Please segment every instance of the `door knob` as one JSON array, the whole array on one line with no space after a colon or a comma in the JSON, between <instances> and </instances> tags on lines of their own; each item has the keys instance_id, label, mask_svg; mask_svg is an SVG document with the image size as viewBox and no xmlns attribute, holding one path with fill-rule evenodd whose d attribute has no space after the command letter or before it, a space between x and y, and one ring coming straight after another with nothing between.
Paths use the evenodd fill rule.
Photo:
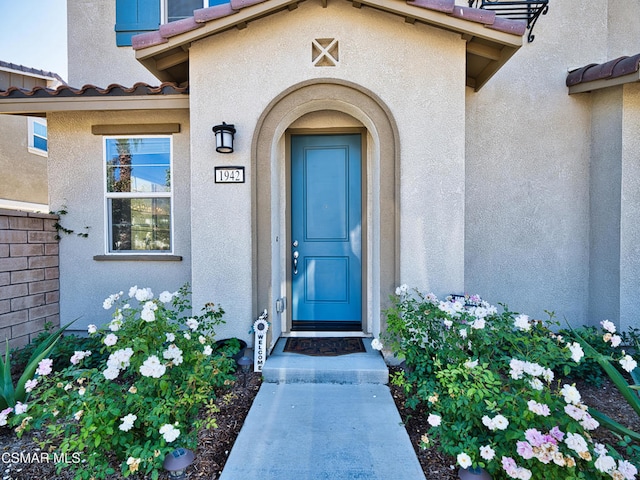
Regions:
<instances>
[{"instance_id":1,"label":"door knob","mask_svg":"<svg viewBox=\"0 0 640 480\"><path fill-rule=\"evenodd\" d=\"M296 275L297 275L298 271L297 269L299 253L298 251L294 251L293 254L293 274Z\"/></svg>"}]
</instances>

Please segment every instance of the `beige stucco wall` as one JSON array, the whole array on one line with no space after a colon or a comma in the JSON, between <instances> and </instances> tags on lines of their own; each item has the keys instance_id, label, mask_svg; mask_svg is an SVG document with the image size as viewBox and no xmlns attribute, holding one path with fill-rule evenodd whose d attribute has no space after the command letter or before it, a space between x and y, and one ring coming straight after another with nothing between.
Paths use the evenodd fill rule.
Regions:
<instances>
[{"instance_id":1,"label":"beige stucco wall","mask_svg":"<svg viewBox=\"0 0 640 480\"><path fill-rule=\"evenodd\" d=\"M505 302L513 309L540 318L546 318L544 310L555 311L560 318L579 324L587 321L589 262L589 172L591 120L589 95L569 96L565 82L569 69L607 60L607 2L583 2L577 1L550 2L548 14L540 18L534 30L535 40L527 44L477 93L467 91L466 248L465 289L471 293L476 292L493 302ZM633 2L624 0L618 3L629 5Z\"/></svg>"},{"instance_id":2,"label":"beige stucco wall","mask_svg":"<svg viewBox=\"0 0 640 480\"><path fill-rule=\"evenodd\" d=\"M73 0L67 0L68 36L68 84L76 88L87 84L91 84L104 88L113 83L131 86L137 82L145 82L155 86L161 83L137 61L131 47L117 47L115 31L115 1Z\"/></svg>"},{"instance_id":3,"label":"beige stucco wall","mask_svg":"<svg viewBox=\"0 0 640 480\"><path fill-rule=\"evenodd\" d=\"M0 119L0 173L0 201L5 200L16 202L27 202L31 204L42 204L46 206L48 202L47 172L47 158L37 154L30 153L28 149L28 118L23 116L12 116L2 115Z\"/></svg>"},{"instance_id":4,"label":"beige stucco wall","mask_svg":"<svg viewBox=\"0 0 640 480\"><path fill-rule=\"evenodd\" d=\"M640 2L633 0L608 0L607 5L608 30L607 57L601 61L606 61L624 55L634 55L640 52L640 17ZM601 60L593 60L593 62L597 62Z\"/></svg>"},{"instance_id":5,"label":"beige stucco wall","mask_svg":"<svg viewBox=\"0 0 640 480\"><path fill-rule=\"evenodd\" d=\"M592 106L590 172L590 226L589 245L590 249L589 266L589 320L594 323L608 318L617 323L620 314L621 218L621 196L623 113L623 87L619 86L581 95L591 96Z\"/></svg>"},{"instance_id":6,"label":"beige stucco wall","mask_svg":"<svg viewBox=\"0 0 640 480\"><path fill-rule=\"evenodd\" d=\"M297 83L318 78L344 79L375 93L392 113L400 135L399 180L401 184L398 197L400 252L400 281L445 293L463 288L464 178L464 43L458 35L422 25L410 25L400 18L367 8L357 9L347 3L331 2L323 9L319 1L313 0L290 12L282 12L252 23L246 29L229 31L193 44L190 50L190 83L192 139L192 168L193 256L200 259L193 267L195 302L203 301L211 288L225 301L223 305L232 319L244 322L241 332L249 327L257 312L252 310L251 182L252 178L250 149L256 122L269 103L281 93ZM318 38L338 38L340 65L333 67L313 67L312 62L312 41ZM223 121L236 124L236 152L226 156L215 154L211 127ZM240 185L216 185L212 179L216 165L240 165L246 167L247 183ZM283 171L273 171L277 178Z\"/></svg>"},{"instance_id":7,"label":"beige stucco wall","mask_svg":"<svg viewBox=\"0 0 640 480\"><path fill-rule=\"evenodd\" d=\"M397 208L399 248L398 281L442 294L454 292L478 293L491 302L506 302L511 308L541 318L548 309L575 324L598 321L599 317L620 315L622 326L631 324L640 271L637 259L638 232L633 221L638 215L638 85L629 85L612 93L568 95L565 80L570 69L640 52L640 4L635 0L553 2L535 26L535 42L526 44L478 93L464 87L464 44L459 35L418 24L367 8L356 9L348 2L331 2L323 9L319 0L308 0L292 11L284 11L190 45L191 146L185 129L178 137L193 165L173 170L184 175L181 202L191 205L191 254L184 237L183 263L159 266L170 278L188 279L192 255L195 304L215 299L228 311L226 333L243 336L259 310L270 305L253 305L252 185L256 183L252 169L251 144L258 120L272 100L295 84L320 78L345 80L374 93L390 112L399 133ZM70 183L78 168L94 182L103 155L87 128L93 122L109 123L157 120L158 114L53 114L50 130L73 154L59 150L50 168L53 176L52 206L67 204L72 229L91 221L91 239L63 238L62 248L81 253L91 266L86 275L72 265L62 280L63 309L73 312L100 305L94 301L71 307L72 293L88 278L106 293L124 288L111 278L124 271L140 275L139 285L156 274L158 264L117 265L94 262L90 258L104 250L102 184L93 184L77 192ZM70 84L158 82L136 62L130 47L115 47L114 3L68 0ZM284 140L274 139L272 185L280 189L273 200L274 237L287 229L282 211ZM335 67L313 67L311 42L317 38L338 38L340 61ZM237 125L236 152L227 156L214 153L212 126L223 121ZM605 213L616 205L616 195L602 196L617 172L606 167L612 152L619 161L619 237L610 237L612 218ZM246 168L246 184L216 185L213 179L214 166L239 165ZM294 125L311 127L352 126L367 123L319 112ZM274 250L274 262L286 261ZM619 251L604 250L617 242ZM607 297L600 303L594 293Z\"/></svg>"},{"instance_id":8,"label":"beige stucco wall","mask_svg":"<svg viewBox=\"0 0 640 480\"><path fill-rule=\"evenodd\" d=\"M621 210L620 231L620 286L620 327L624 331L631 327L638 328L637 299L640 288L640 221L640 171L640 83L624 85L623 95L622 134Z\"/></svg>"},{"instance_id":9,"label":"beige stucco wall","mask_svg":"<svg viewBox=\"0 0 640 480\"><path fill-rule=\"evenodd\" d=\"M63 323L79 317L72 329L81 330L91 323L99 324L110 320L109 313L102 308L102 301L110 294L127 290L130 286L150 287L156 295L165 290L174 291L190 280L191 258L190 236L191 232L189 186L190 179L189 120L187 111L159 111L119 112L101 112L55 113L50 116L49 134L51 141L49 156L50 197L53 211L65 206L68 212L61 220L62 226L83 233L88 226L89 238L81 238L75 235L63 236L60 242L60 313ZM173 254L183 257L182 261L95 261L93 256L105 254L105 220L103 136L91 134L91 125L142 124L155 124L160 123L180 123L181 132L173 135L173 167L172 171L173 203Z\"/></svg>"}]
</instances>

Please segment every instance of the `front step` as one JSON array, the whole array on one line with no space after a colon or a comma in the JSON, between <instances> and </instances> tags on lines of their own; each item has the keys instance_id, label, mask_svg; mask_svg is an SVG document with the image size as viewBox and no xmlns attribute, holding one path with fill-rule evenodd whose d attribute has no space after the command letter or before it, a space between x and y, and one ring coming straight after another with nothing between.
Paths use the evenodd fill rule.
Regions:
<instances>
[{"instance_id":1,"label":"front step","mask_svg":"<svg viewBox=\"0 0 640 480\"><path fill-rule=\"evenodd\" d=\"M358 353L329 357L312 356L293 353L283 352L286 339L281 337L277 343L272 353L266 360L262 370L263 380L270 383L324 383L347 384L388 384L388 369L380 352L371 349L371 339L364 338L363 340L367 353Z\"/></svg>"}]
</instances>

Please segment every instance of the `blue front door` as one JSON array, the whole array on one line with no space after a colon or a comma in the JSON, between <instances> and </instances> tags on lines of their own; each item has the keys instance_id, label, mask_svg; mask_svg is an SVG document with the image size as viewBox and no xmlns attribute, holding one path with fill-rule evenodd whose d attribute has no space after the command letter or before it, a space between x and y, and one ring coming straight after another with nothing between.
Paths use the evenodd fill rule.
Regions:
<instances>
[{"instance_id":1,"label":"blue front door","mask_svg":"<svg viewBox=\"0 0 640 480\"><path fill-rule=\"evenodd\" d=\"M345 134L341 135L292 135L291 140L291 265L292 291L292 329L297 330L360 330L362 322L362 287L361 242L362 213L361 168L361 134Z\"/></svg>"}]
</instances>

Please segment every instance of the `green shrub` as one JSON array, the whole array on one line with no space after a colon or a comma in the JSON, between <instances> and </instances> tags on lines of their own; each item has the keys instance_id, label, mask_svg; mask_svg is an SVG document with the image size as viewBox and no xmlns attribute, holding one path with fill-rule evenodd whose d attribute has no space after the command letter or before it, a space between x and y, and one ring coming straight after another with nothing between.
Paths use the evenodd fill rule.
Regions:
<instances>
[{"instance_id":1,"label":"green shrub","mask_svg":"<svg viewBox=\"0 0 640 480\"><path fill-rule=\"evenodd\" d=\"M59 464L59 468L67 466L75 469L76 479L102 478L114 472L110 456L120 463L120 471L125 477L135 473L142 473L157 479L165 455L179 446L195 449L199 423L197 419L199 409L215 397L215 390L233 381L234 361L224 353L213 353L214 327L222 322L223 309L207 303L200 316L189 316L190 308L188 285L174 293L162 292L156 300L150 289L130 288L128 297L122 292L108 296L103 305L106 310L115 309L112 320L104 330L91 325L88 330L91 337L100 341L100 351L108 357L96 367L87 368L86 361L95 355L93 351L75 351L68 367L41 378L26 413L11 418L19 435L31 428L45 428L60 453L82 458L82 463Z\"/></svg>"},{"instance_id":2,"label":"green shrub","mask_svg":"<svg viewBox=\"0 0 640 480\"><path fill-rule=\"evenodd\" d=\"M82 364L86 368L92 368L96 367L108 357L108 354L99 352L103 345L98 337L84 336L80 336L72 334L62 334L58 340L54 348L46 357L53 360L53 370L58 371L67 366L68 366L70 359L76 351L92 351L92 355ZM12 362L12 368L15 372L23 370L32 354L36 350L43 344L51 333L51 325L45 325L45 331L39 333L31 343L19 350L13 351L11 356Z\"/></svg>"},{"instance_id":3,"label":"green shrub","mask_svg":"<svg viewBox=\"0 0 640 480\"><path fill-rule=\"evenodd\" d=\"M574 386L555 380L558 374L571 374L585 355L579 342L569 342L551 329L556 326L551 315L548 321L531 320L528 316L516 314L504 306L502 313L476 296L454 297L441 302L432 294L423 294L403 286L397 289L392 306L387 312L387 344L398 357L404 358L407 368L392 380L405 389L410 407L424 407L428 412L429 432L422 437L422 445L426 448L430 443L430 436L437 437L441 450L456 458L460 468L484 468L495 478L544 479L574 479L635 478L636 467L622 458L612 449L593 442L589 433L599 426Z\"/></svg>"},{"instance_id":4,"label":"green shrub","mask_svg":"<svg viewBox=\"0 0 640 480\"><path fill-rule=\"evenodd\" d=\"M25 408L24 403L30 392L34 387L37 382L33 377L36 374L47 369L50 360L45 358L50 354L66 328L70 326L72 322L55 332L46 335L37 347L33 349L21 368L16 373L17 380L14 386L8 340L6 340L5 355L4 362L0 356L0 426L6 425L8 416L17 409L18 412Z\"/></svg>"}]
</instances>

